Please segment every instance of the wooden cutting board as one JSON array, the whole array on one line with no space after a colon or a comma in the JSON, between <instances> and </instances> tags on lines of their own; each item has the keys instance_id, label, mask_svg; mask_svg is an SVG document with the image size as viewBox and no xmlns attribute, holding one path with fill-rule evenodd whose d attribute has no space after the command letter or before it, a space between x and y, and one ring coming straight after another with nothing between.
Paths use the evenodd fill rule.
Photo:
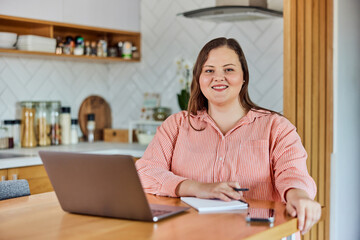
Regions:
<instances>
[{"instance_id":1,"label":"wooden cutting board","mask_svg":"<svg viewBox=\"0 0 360 240\"><path fill-rule=\"evenodd\" d=\"M82 103L79 109L78 118L80 128L84 136L87 137L87 115L91 113L95 114L95 127L94 140L103 140L103 130L106 128L111 128L112 122L111 110L109 105L104 98L99 96L93 95L86 98Z\"/></svg>"}]
</instances>

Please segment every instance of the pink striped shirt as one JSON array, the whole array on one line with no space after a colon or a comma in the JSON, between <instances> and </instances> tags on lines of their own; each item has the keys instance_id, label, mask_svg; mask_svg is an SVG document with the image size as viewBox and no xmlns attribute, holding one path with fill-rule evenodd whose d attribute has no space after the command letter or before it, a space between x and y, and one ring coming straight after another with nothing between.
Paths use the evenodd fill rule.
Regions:
<instances>
[{"instance_id":1,"label":"pink striped shirt","mask_svg":"<svg viewBox=\"0 0 360 240\"><path fill-rule=\"evenodd\" d=\"M309 176L306 165L307 154L303 146L294 126L284 117L265 111L255 111L251 110L229 131L224 135L206 111L199 111L197 116L190 115L192 124L196 129L204 128L204 131L195 131L188 123L188 113L184 111L171 115L158 129L154 138L147 148L142 158L135 163L143 186L147 193L176 197L175 190L179 183L187 179L208 183L230 181L238 181L242 187L247 187L251 190L243 193L245 198L278 201L285 201L284 194L289 188L297 188L306 191L311 199L315 198L316 186L314 180Z\"/></svg>"}]
</instances>

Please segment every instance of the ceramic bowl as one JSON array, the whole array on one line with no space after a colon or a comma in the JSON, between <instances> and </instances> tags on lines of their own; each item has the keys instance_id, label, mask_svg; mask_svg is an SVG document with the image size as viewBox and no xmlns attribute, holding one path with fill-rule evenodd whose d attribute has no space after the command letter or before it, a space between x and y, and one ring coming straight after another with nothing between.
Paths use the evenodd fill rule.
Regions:
<instances>
[{"instance_id":1,"label":"ceramic bowl","mask_svg":"<svg viewBox=\"0 0 360 240\"><path fill-rule=\"evenodd\" d=\"M156 134L151 133L147 133L136 131L136 135L138 139L139 144L146 145L148 145L152 140L155 135Z\"/></svg>"}]
</instances>

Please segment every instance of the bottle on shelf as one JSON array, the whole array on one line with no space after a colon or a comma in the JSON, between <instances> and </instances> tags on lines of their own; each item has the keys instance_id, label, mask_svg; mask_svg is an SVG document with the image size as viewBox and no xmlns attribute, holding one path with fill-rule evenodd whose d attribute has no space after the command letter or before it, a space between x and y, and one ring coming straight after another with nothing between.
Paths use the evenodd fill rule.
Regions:
<instances>
[{"instance_id":1,"label":"bottle on shelf","mask_svg":"<svg viewBox=\"0 0 360 240\"><path fill-rule=\"evenodd\" d=\"M54 102L49 102L50 122L50 133L51 145L59 145L60 143L60 131L59 120L60 102L58 101L52 101Z\"/></svg>"},{"instance_id":2,"label":"bottle on shelf","mask_svg":"<svg viewBox=\"0 0 360 240\"><path fill-rule=\"evenodd\" d=\"M69 107L61 107L60 121L61 137L61 144L67 145L71 143L71 114L70 116L71 108Z\"/></svg>"},{"instance_id":3,"label":"bottle on shelf","mask_svg":"<svg viewBox=\"0 0 360 240\"><path fill-rule=\"evenodd\" d=\"M78 130L79 132L78 128L79 130L78 124L78 120L76 119L71 119L71 144L77 144L79 140L78 137L79 139Z\"/></svg>"},{"instance_id":4,"label":"bottle on shelf","mask_svg":"<svg viewBox=\"0 0 360 240\"><path fill-rule=\"evenodd\" d=\"M87 132L88 138L87 136L88 142L94 142L95 123L95 114L88 114L87 117Z\"/></svg>"}]
</instances>

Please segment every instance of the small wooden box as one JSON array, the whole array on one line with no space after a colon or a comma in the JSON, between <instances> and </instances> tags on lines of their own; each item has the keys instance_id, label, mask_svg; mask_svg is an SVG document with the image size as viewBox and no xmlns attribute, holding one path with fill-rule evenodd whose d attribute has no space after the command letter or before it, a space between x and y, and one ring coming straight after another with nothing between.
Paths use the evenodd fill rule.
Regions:
<instances>
[{"instance_id":1,"label":"small wooden box","mask_svg":"<svg viewBox=\"0 0 360 240\"><path fill-rule=\"evenodd\" d=\"M103 137L105 142L114 142L129 143L129 130L127 129L119 129L105 128L103 132ZM133 137L132 142L136 142L138 141L135 133L135 130L133 130L133 134L132 135Z\"/></svg>"},{"instance_id":2,"label":"small wooden box","mask_svg":"<svg viewBox=\"0 0 360 240\"><path fill-rule=\"evenodd\" d=\"M128 143L128 129L115 129L108 128L104 129L104 141L107 142L117 142Z\"/></svg>"}]
</instances>

